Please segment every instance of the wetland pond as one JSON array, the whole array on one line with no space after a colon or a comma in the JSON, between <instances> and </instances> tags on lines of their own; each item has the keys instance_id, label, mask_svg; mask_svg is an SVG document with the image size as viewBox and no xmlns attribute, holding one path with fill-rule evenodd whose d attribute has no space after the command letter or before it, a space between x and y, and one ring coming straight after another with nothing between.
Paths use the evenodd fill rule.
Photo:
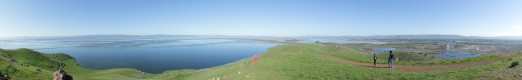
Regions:
<instances>
[{"instance_id":1,"label":"wetland pond","mask_svg":"<svg viewBox=\"0 0 522 80\"><path fill-rule=\"evenodd\" d=\"M373 53L377 53L376 54L385 52L386 51L398 50L395 48L372 48Z\"/></svg>"}]
</instances>

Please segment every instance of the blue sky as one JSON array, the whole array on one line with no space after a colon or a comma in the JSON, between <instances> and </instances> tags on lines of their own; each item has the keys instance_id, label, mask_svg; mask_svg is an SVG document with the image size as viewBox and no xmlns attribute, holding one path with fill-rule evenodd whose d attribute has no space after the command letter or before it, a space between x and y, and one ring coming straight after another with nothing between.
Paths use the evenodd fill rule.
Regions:
<instances>
[{"instance_id":1,"label":"blue sky","mask_svg":"<svg viewBox=\"0 0 522 80\"><path fill-rule=\"evenodd\" d=\"M84 35L111 34L146 35L161 34L198 35L246 35L269 36L355 36L378 35L402 35L425 34L453 34L471 36L522 36L522 0L0 0L0 36L61 36Z\"/></svg>"}]
</instances>

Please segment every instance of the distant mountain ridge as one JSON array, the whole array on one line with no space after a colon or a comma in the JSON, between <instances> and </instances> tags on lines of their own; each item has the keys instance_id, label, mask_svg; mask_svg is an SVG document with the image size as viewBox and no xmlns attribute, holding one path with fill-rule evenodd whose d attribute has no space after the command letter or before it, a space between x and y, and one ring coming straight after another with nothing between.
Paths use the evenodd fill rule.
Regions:
<instances>
[{"instance_id":1,"label":"distant mountain ridge","mask_svg":"<svg viewBox=\"0 0 522 80\"><path fill-rule=\"evenodd\" d=\"M381 39L488 39L487 37L471 36L454 35L379 35L375 36L369 36L370 38Z\"/></svg>"},{"instance_id":2,"label":"distant mountain ridge","mask_svg":"<svg viewBox=\"0 0 522 80\"><path fill-rule=\"evenodd\" d=\"M307 36L304 38L338 38L357 39L434 39L438 40L443 39L480 39L494 39L513 40L522 40L522 36L505 36L491 37L473 36L452 35L440 35L434 34L436 35L381 35L363 36Z\"/></svg>"}]
</instances>

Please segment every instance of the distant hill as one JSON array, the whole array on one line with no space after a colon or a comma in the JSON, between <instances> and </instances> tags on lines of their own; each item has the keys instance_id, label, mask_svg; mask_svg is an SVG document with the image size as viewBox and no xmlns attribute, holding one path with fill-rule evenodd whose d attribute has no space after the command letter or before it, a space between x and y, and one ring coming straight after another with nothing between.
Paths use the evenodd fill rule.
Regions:
<instances>
[{"instance_id":1,"label":"distant hill","mask_svg":"<svg viewBox=\"0 0 522 80\"><path fill-rule=\"evenodd\" d=\"M498 37L492 37L495 39L501 39L514 40L522 40L522 36L500 36Z\"/></svg>"},{"instance_id":2,"label":"distant hill","mask_svg":"<svg viewBox=\"0 0 522 80\"><path fill-rule=\"evenodd\" d=\"M489 38L483 37L473 36L469 36L453 35L379 35L375 36L368 36L368 38L379 39L487 39Z\"/></svg>"}]
</instances>

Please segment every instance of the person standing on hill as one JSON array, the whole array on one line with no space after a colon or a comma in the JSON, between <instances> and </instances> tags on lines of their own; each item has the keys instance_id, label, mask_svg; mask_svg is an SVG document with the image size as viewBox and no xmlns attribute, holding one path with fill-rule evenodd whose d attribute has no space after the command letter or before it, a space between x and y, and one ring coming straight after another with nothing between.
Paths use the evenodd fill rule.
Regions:
<instances>
[{"instance_id":1,"label":"person standing on hill","mask_svg":"<svg viewBox=\"0 0 522 80\"><path fill-rule=\"evenodd\" d=\"M389 50L390 56L389 54L388 64L389 68L393 68L393 63L394 55L391 50L390 52Z\"/></svg>"},{"instance_id":2,"label":"person standing on hill","mask_svg":"<svg viewBox=\"0 0 522 80\"><path fill-rule=\"evenodd\" d=\"M377 57L375 53L373 55L374 67L377 67L377 62L376 64L377 58Z\"/></svg>"}]
</instances>

